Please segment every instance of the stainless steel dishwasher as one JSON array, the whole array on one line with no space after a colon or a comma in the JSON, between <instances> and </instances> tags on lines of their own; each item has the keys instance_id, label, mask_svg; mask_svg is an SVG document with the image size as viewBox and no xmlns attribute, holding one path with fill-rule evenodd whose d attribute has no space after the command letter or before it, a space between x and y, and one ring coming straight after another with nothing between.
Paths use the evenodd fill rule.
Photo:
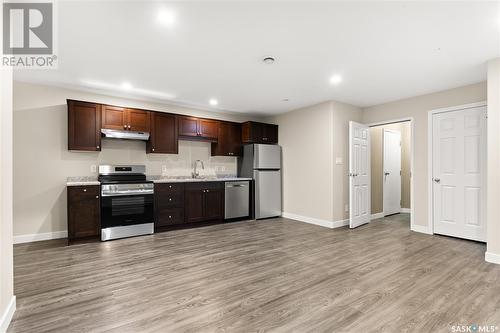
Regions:
<instances>
[{"instance_id":1,"label":"stainless steel dishwasher","mask_svg":"<svg viewBox=\"0 0 500 333\"><path fill-rule=\"evenodd\" d=\"M250 181L229 181L225 183L225 219L230 219L246 217L250 215L249 207Z\"/></svg>"}]
</instances>

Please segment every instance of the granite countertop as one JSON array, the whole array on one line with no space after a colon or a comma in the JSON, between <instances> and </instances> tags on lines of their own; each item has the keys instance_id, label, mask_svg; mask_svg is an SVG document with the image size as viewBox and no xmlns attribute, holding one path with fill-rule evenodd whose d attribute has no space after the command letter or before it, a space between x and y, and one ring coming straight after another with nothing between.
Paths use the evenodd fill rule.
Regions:
<instances>
[{"instance_id":1,"label":"granite countertop","mask_svg":"<svg viewBox=\"0 0 500 333\"><path fill-rule=\"evenodd\" d=\"M67 180L66 185L69 186L76 186L95 185L100 185L100 183L97 179L97 177L89 176L85 176L81 177L67 177Z\"/></svg>"},{"instance_id":2,"label":"granite countertop","mask_svg":"<svg viewBox=\"0 0 500 333\"><path fill-rule=\"evenodd\" d=\"M214 178L170 178L166 178L159 176L147 176L147 180L152 181L155 183L163 183L186 182L206 182L229 181L249 181L253 178L230 177ZM96 185L100 185L100 183L97 179L97 177L89 176L85 176L81 177L67 177L66 186L77 186Z\"/></svg>"},{"instance_id":3,"label":"granite countertop","mask_svg":"<svg viewBox=\"0 0 500 333\"><path fill-rule=\"evenodd\" d=\"M251 178L232 177L212 178L181 178L183 177L177 178L168 177L154 176L148 176L147 179L152 181L155 183L162 183L185 182L210 182L233 181L249 181L253 179Z\"/></svg>"}]
</instances>

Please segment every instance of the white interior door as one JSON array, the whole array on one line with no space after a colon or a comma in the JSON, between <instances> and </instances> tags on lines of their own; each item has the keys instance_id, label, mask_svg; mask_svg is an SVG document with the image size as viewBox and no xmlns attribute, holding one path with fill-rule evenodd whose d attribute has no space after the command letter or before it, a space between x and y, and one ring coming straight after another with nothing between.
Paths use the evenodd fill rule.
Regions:
<instances>
[{"instance_id":1,"label":"white interior door","mask_svg":"<svg viewBox=\"0 0 500 333\"><path fill-rule=\"evenodd\" d=\"M433 214L434 232L440 234L480 241L486 240L486 152L486 107L477 107L462 110L435 114L432 120L433 131L432 135L433 199Z\"/></svg>"},{"instance_id":2,"label":"white interior door","mask_svg":"<svg viewBox=\"0 0 500 333\"><path fill-rule=\"evenodd\" d=\"M370 137L369 128L365 125L350 121L349 124L349 168L350 190L350 203L349 207L350 221L350 228L354 228L370 221L371 211L370 190L371 192L370 174L371 170L370 161Z\"/></svg>"},{"instance_id":3,"label":"white interior door","mask_svg":"<svg viewBox=\"0 0 500 333\"><path fill-rule=\"evenodd\" d=\"M383 134L383 210L384 216L400 213L401 209L401 133L398 131L384 129Z\"/></svg>"}]
</instances>

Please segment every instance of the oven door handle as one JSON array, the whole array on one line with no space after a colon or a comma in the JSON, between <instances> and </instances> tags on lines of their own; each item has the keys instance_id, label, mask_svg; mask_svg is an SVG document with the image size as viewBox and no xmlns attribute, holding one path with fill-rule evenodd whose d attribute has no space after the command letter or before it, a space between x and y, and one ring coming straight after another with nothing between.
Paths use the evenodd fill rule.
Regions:
<instances>
[{"instance_id":1,"label":"oven door handle","mask_svg":"<svg viewBox=\"0 0 500 333\"><path fill-rule=\"evenodd\" d=\"M102 197L117 196L127 196L134 195L138 196L143 195L153 195L154 191L152 190L131 190L127 191L120 191L106 192L102 192L101 195Z\"/></svg>"}]
</instances>

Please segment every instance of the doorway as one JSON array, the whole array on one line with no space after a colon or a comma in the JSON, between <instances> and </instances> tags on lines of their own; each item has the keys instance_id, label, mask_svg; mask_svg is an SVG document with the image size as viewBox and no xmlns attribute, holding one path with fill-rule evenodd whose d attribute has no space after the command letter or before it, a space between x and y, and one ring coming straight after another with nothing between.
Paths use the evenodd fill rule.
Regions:
<instances>
[{"instance_id":1,"label":"doorway","mask_svg":"<svg viewBox=\"0 0 500 333\"><path fill-rule=\"evenodd\" d=\"M409 118L408 120L403 120L370 125L370 130L371 144L370 148L371 162L371 219L376 220L397 214L401 216L393 220L402 221L410 226L412 206L411 180L412 160L412 122Z\"/></svg>"}]
</instances>

